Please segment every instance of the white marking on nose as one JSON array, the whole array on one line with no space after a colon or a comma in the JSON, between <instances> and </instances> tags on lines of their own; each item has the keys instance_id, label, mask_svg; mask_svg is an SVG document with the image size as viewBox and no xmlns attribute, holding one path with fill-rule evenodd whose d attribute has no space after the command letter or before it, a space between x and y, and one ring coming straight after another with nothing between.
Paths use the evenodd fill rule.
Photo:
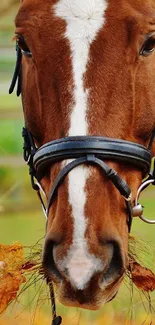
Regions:
<instances>
[{"instance_id":1,"label":"white marking on nose","mask_svg":"<svg viewBox=\"0 0 155 325\"><path fill-rule=\"evenodd\" d=\"M89 53L91 44L95 39L99 31L103 26L105 21L104 14L107 7L107 1L103 0L59 0L55 6L55 15L65 20L67 25L66 27L65 36L68 40L70 44L72 60L72 67L74 84L73 86L74 104L71 111L70 122L69 136L88 135L87 111L88 97L90 90L84 88L84 78L89 62ZM88 168L84 166L79 166L69 173L69 202L72 208L72 212L74 223L73 243L65 259L61 262L59 266L62 270L67 269L72 283L75 286L79 289L83 289L94 273L95 272L102 270L103 266L100 260L88 252L87 242L85 236L87 225L87 221L84 212L86 197L85 187L86 181L89 176Z\"/></svg>"},{"instance_id":2,"label":"white marking on nose","mask_svg":"<svg viewBox=\"0 0 155 325\"><path fill-rule=\"evenodd\" d=\"M86 199L86 194L84 190L84 187L89 174L88 168L82 166L73 170L69 178L69 197L70 203L72 207L72 213L74 220L74 225L73 242L71 247L68 252L67 256L60 262L59 260L59 267L61 271L67 270L70 281L75 288L83 290L85 286L89 281L94 273L103 270L103 265L101 261L92 254L89 254L87 244L87 242L85 238L85 234L87 226L87 221L84 215L84 210Z\"/></svg>"}]
</instances>

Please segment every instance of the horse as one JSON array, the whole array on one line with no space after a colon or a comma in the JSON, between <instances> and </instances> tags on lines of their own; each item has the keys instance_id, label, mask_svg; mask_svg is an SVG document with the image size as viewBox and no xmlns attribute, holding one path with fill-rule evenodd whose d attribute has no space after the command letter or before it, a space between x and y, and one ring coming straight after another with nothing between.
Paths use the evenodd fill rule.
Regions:
<instances>
[{"instance_id":1,"label":"horse","mask_svg":"<svg viewBox=\"0 0 155 325\"><path fill-rule=\"evenodd\" d=\"M44 0L23 0L15 20L15 36L17 43L17 64L10 92L12 92L18 79L17 95L21 93L26 127L23 130L25 159L29 164L32 185L37 191L45 212L48 217L43 252L43 265L49 280L56 285L58 298L61 303L68 306L74 306L91 310L96 310L116 296L129 265L128 248L128 240L133 216L137 215L145 221L138 199L140 191L155 181L155 173L150 174L151 159L155 154L154 138L155 116L155 52L155 0ZM46 210L40 192L44 192L48 205ZM142 182L146 176L146 182Z\"/></svg>"}]
</instances>

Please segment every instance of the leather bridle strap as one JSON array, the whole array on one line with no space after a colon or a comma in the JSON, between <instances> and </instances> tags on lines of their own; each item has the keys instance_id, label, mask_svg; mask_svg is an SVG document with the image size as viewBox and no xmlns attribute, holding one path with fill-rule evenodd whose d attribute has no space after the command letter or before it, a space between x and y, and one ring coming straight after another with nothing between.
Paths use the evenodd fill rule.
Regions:
<instances>
[{"instance_id":1,"label":"leather bridle strap","mask_svg":"<svg viewBox=\"0 0 155 325\"><path fill-rule=\"evenodd\" d=\"M30 172L32 186L37 192L43 208L43 210L46 214L48 216L50 208L56 195L59 186L70 171L74 168L82 164L89 164L98 165L104 172L104 173L119 191L124 198L126 203L128 214L128 226L130 231L132 219L131 190L125 181L118 175L116 171L108 166L103 160L110 160L127 162L137 167L142 169L145 174L149 172L151 161L151 152L144 147L138 144L123 140L112 139L104 137L86 136L68 137L50 142L37 149L34 142L33 137L27 128L23 128L24 146L24 158L27 162L29 166L29 174ZM34 180L35 177L39 183L43 177L44 177L47 169L56 162L72 159L74 160L65 166L60 172L56 179L50 193L46 210L38 187Z\"/></svg>"},{"instance_id":2,"label":"leather bridle strap","mask_svg":"<svg viewBox=\"0 0 155 325\"><path fill-rule=\"evenodd\" d=\"M98 158L102 160L106 160L121 161L126 162L139 168L146 174L150 171L151 157L151 152L145 147L139 144L124 140L121 140L104 137L90 136L77 136L75 137L68 137L57 140L52 141L44 145L37 150L34 156L33 161L34 167L37 173L39 179L41 179L44 174L46 167L56 162L68 159L73 159L84 156L93 154Z\"/></svg>"},{"instance_id":3,"label":"leather bridle strap","mask_svg":"<svg viewBox=\"0 0 155 325\"><path fill-rule=\"evenodd\" d=\"M13 92L17 82L17 90L16 92L17 96L20 96L21 92L21 83L22 75L21 77L22 71L21 61L22 59L22 54L21 50L18 45L17 43L16 46L16 51L17 57L15 69L13 77L9 90L9 94L13 94L11 93Z\"/></svg>"},{"instance_id":4,"label":"leather bridle strap","mask_svg":"<svg viewBox=\"0 0 155 325\"><path fill-rule=\"evenodd\" d=\"M95 165L99 166L104 173L112 182L119 191L120 193L124 198L126 202L130 202L131 205L131 191L129 187L125 181L119 176L115 170L111 168L105 163L100 159L99 159L92 154L90 154L85 157L79 158L71 162L62 169L58 175L54 183L51 191L49 195L48 203L47 208L47 215L49 214L49 210L51 206L56 195L58 189L64 179L71 170L80 165L86 163ZM128 223L129 231L130 231L132 219L132 216L129 212L129 218ZM127 203L127 207L128 209L128 205Z\"/></svg>"},{"instance_id":5,"label":"leather bridle strap","mask_svg":"<svg viewBox=\"0 0 155 325\"><path fill-rule=\"evenodd\" d=\"M58 189L64 179L72 169L82 164L91 164L99 166L108 178L114 185L125 199L128 215L128 226L130 231L132 220L131 191L127 183L119 176L115 170L111 168L101 159L109 157L112 159L112 153L114 157L113 145L117 147L117 151L116 154L121 151L123 157L123 149L126 158L127 150L128 147L128 160L132 153L133 147L137 148L137 162L147 170L149 164L150 156L146 149L143 152L143 147L139 145L124 141L123 146L121 141L112 139L97 137L68 137L63 139L50 142L38 149L36 148L33 137L27 128L23 128L22 134L24 138L24 158L29 166L29 171L31 178L32 188L37 191L40 200L43 208L44 213L48 216L50 208L56 195ZM47 167L50 168L53 163L71 158L72 157L73 161L67 164L60 172L55 180L50 193L46 210L40 192L39 184L36 184L34 178L36 178L39 183L46 173Z\"/></svg>"},{"instance_id":6,"label":"leather bridle strap","mask_svg":"<svg viewBox=\"0 0 155 325\"><path fill-rule=\"evenodd\" d=\"M104 173L119 191L124 198L126 203L128 215L128 227L130 232L132 220L131 190L125 181L118 175L116 171L108 166L103 160L110 160L127 162L143 170L144 174L148 173L150 169L151 159L151 154L149 150L143 146L129 141L112 139L104 137L86 136L79 136L75 137L68 137L47 143L37 150L33 158L33 165L36 172L36 177L39 182L43 178L48 167L50 167L53 163L70 159L75 159L66 165L60 172L55 180L50 193L49 196L46 213L48 217L50 208L56 195L58 189L64 179L71 170L82 164L91 164L99 166L103 171Z\"/></svg>"}]
</instances>

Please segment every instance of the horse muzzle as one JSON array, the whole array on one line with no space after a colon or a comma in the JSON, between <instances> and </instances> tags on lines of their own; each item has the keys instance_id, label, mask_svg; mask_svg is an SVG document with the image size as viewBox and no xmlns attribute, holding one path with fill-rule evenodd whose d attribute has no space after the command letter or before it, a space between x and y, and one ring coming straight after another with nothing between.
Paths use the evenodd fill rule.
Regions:
<instances>
[{"instance_id":1,"label":"horse muzzle","mask_svg":"<svg viewBox=\"0 0 155 325\"><path fill-rule=\"evenodd\" d=\"M58 245L52 240L47 238L44 249L43 260L43 266L49 279L53 280L58 289L57 292L59 299L64 305L70 305L82 308L91 309L99 309L103 303L111 300L116 294L122 281L126 266L125 264L126 260L123 255L120 243L114 240L105 242L103 241L100 242L100 247L103 251L102 259L101 257L89 254L84 256L83 250L75 252L75 255L67 256L65 252L63 254L63 243ZM60 254L62 258L59 258Z\"/></svg>"}]
</instances>

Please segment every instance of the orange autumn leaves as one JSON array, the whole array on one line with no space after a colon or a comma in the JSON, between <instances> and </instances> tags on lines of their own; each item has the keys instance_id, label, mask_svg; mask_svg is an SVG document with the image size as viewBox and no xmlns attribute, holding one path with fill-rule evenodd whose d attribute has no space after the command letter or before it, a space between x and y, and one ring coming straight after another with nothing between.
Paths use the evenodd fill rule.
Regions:
<instances>
[{"instance_id":1,"label":"orange autumn leaves","mask_svg":"<svg viewBox=\"0 0 155 325\"><path fill-rule=\"evenodd\" d=\"M132 281L138 289L144 292L151 292L155 290L155 272L154 274L155 266L155 262L154 258L155 254L155 248L152 244L148 242L148 243L140 239L130 236L129 239L129 248L128 252L129 258L129 276Z\"/></svg>"},{"instance_id":2,"label":"orange autumn leaves","mask_svg":"<svg viewBox=\"0 0 155 325\"><path fill-rule=\"evenodd\" d=\"M17 297L17 294L21 284L25 282L26 280L25 276L23 274L21 261L23 261L24 255L24 250L23 246L17 243L13 245L4 245L0 244L0 313L1 313L5 310L9 303Z\"/></svg>"},{"instance_id":3,"label":"orange autumn leaves","mask_svg":"<svg viewBox=\"0 0 155 325\"><path fill-rule=\"evenodd\" d=\"M146 292L151 292L155 290L155 275L152 271L147 268L142 267L142 266L135 261L133 260L134 261L130 261L130 267L131 277L133 282L136 286L139 289Z\"/></svg>"}]
</instances>

